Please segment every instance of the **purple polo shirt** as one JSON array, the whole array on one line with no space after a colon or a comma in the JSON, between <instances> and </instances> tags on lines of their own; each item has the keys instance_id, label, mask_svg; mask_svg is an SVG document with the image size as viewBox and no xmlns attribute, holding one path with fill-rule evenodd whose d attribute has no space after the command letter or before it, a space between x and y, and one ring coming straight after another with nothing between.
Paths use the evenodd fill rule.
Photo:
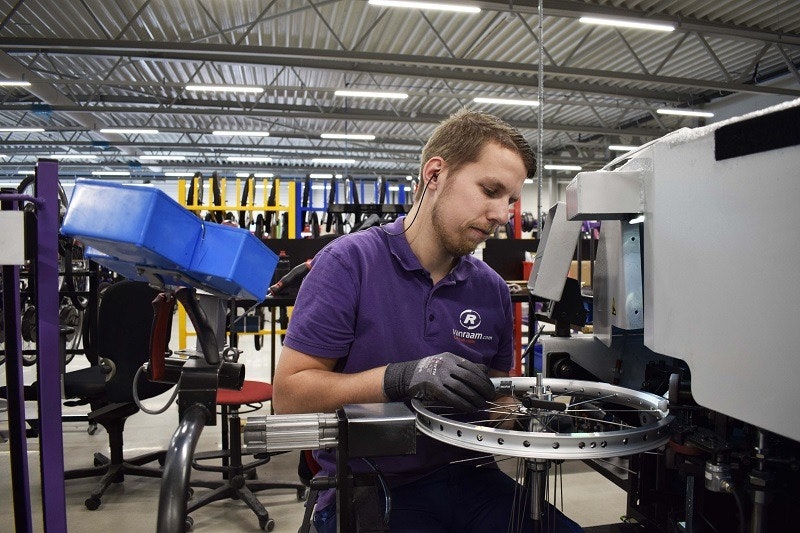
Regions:
<instances>
[{"instance_id":1,"label":"purple polo shirt","mask_svg":"<svg viewBox=\"0 0 800 533\"><path fill-rule=\"evenodd\" d=\"M512 366L513 334L512 306L506 282L482 261L469 255L460 259L454 269L434 287L430 276L413 253L404 235L396 235L404 229L401 218L392 223L336 238L315 256L312 268L301 285L284 342L285 346L316 357L337 358L336 370L345 373L355 373L394 362L408 361L448 351L496 370L508 371ZM418 433L416 455L376 458L375 462L389 484L396 485L416 479L449 462L481 454L443 444ZM321 450L314 453L326 476L335 473L335 453ZM364 461L356 460L351 463L354 471L370 471ZM324 384L317 390L310 390L307 394L324 394ZM321 508L334 497L329 493L320 503Z\"/></svg>"}]
</instances>

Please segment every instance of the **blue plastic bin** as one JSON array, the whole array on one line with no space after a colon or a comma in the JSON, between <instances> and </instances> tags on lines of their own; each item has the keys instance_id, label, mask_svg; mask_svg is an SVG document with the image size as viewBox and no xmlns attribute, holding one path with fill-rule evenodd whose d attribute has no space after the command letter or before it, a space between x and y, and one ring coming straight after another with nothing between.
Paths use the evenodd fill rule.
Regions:
<instances>
[{"instance_id":1,"label":"blue plastic bin","mask_svg":"<svg viewBox=\"0 0 800 533\"><path fill-rule=\"evenodd\" d=\"M207 222L204 225L204 230L188 270L190 275L204 284L224 293L247 299L261 301L266 298L269 286L278 261L278 256L257 238L246 229Z\"/></svg>"},{"instance_id":2,"label":"blue plastic bin","mask_svg":"<svg viewBox=\"0 0 800 533\"><path fill-rule=\"evenodd\" d=\"M202 221L162 191L150 186L110 183L97 180L77 179L61 231L65 235L73 237L114 259L135 264L148 265L168 269L177 269L190 264L198 240L202 231Z\"/></svg>"}]
</instances>

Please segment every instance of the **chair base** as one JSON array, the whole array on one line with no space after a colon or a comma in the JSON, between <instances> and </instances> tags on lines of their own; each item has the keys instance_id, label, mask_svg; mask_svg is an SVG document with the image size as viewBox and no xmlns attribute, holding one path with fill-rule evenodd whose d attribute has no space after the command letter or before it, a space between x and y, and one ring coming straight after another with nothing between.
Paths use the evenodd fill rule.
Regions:
<instances>
[{"instance_id":1,"label":"chair base","mask_svg":"<svg viewBox=\"0 0 800 533\"><path fill-rule=\"evenodd\" d=\"M305 486L297 483L246 481L242 474L231 475L227 482L203 481L191 481L191 487L204 487L212 490L194 501L187 506L187 515L200 508L213 502L226 499L237 499L245 502L258 518L260 528L265 531L272 531L275 523L264 506L256 497L254 493L264 490L275 489L293 489L297 491L298 499L303 499L305 495ZM187 521L187 528L191 526L191 521Z\"/></svg>"}]
</instances>

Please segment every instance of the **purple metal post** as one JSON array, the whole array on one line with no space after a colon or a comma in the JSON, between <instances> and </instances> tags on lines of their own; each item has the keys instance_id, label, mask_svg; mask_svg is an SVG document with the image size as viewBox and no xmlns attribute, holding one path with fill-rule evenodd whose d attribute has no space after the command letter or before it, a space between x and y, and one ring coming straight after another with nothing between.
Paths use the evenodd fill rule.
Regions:
<instances>
[{"instance_id":1,"label":"purple metal post","mask_svg":"<svg viewBox=\"0 0 800 533\"><path fill-rule=\"evenodd\" d=\"M7 265L2 267L3 317L5 326L6 382L8 393L8 409L12 491L15 531L27 533L32 532L31 500L28 470L22 355L22 343L20 333L20 275L18 266ZM2 210L16 210L17 204L9 199L8 195L0 194Z\"/></svg>"},{"instance_id":2,"label":"purple metal post","mask_svg":"<svg viewBox=\"0 0 800 533\"><path fill-rule=\"evenodd\" d=\"M37 210L37 236L36 275L37 343L38 357L37 361L40 432L40 461L44 530L49 533L66 532L66 519L61 392L62 366L59 347L58 243L59 220L58 187L58 163L53 161L38 161L36 169L36 196L44 202Z\"/></svg>"}]
</instances>

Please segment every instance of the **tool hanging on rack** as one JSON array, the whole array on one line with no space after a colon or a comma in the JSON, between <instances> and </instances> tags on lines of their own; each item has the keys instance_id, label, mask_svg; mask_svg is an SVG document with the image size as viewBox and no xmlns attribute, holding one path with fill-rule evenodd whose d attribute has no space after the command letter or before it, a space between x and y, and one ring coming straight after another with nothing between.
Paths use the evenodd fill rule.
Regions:
<instances>
[{"instance_id":1,"label":"tool hanging on rack","mask_svg":"<svg viewBox=\"0 0 800 533\"><path fill-rule=\"evenodd\" d=\"M255 193L255 176L251 173L248 178L244 181L241 199L241 207L245 207L252 206ZM239 211L238 220L240 228L248 229L252 222L252 211L243 209Z\"/></svg>"},{"instance_id":2,"label":"tool hanging on rack","mask_svg":"<svg viewBox=\"0 0 800 533\"><path fill-rule=\"evenodd\" d=\"M196 172L192 178L187 195L186 205L191 207L194 206L198 206L203 204L203 189L204 187L202 174L200 172ZM197 210L193 212L200 218L202 218L201 212ZM197 191L196 195L197 197L195 200L195 190Z\"/></svg>"},{"instance_id":3,"label":"tool hanging on rack","mask_svg":"<svg viewBox=\"0 0 800 533\"><path fill-rule=\"evenodd\" d=\"M216 171L212 173L211 182L212 202L214 206L222 206L222 197L218 174ZM224 210L211 210L206 216L206 220L218 223L222 223L225 217L224 214Z\"/></svg>"}]
</instances>

